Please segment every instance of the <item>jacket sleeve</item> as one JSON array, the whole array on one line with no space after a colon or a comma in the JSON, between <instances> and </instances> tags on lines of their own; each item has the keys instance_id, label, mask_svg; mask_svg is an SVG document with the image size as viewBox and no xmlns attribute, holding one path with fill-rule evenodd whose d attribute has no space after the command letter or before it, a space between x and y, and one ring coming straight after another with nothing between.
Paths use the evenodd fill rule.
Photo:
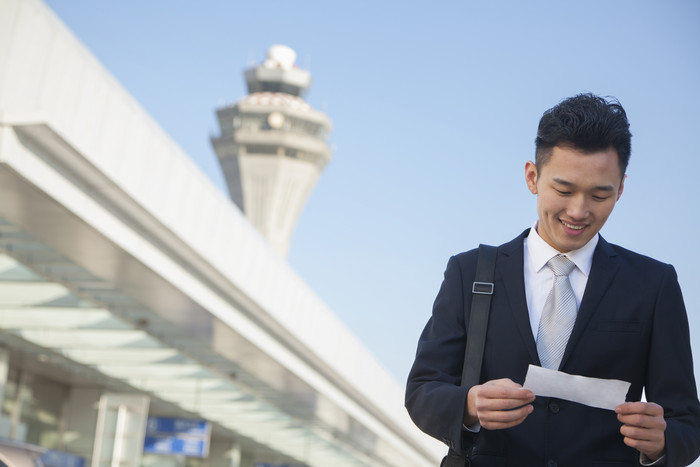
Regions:
<instances>
[{"instance_id":1,"label":"jacket sleeve","mask_svg":"<svg viewBox=\"0 0 700 467\"><path fill-rule=\"evenodd\" d=\"M664 409L667 426L665 434L666 442L666 467L677 467L689 465L697 458L700 452L700 405L698 401L696 384L694 376L689 328L686 311L674 268L668 265L660 285L652 329L652 337L648 361L648 367L645 391L647 400L661 405Z\"/></svg>"},{"instance_id":2,"label":"jacket sleeve","mask_svg":"<svg viewBox=\"0 0 700 467\"><path fill-rule=\"evenodd\" d=\"M465 279L474 281L463 276L460 258L456 256L449 259L441 287L433 305L432 315L420 337L414 363L408 377L405 404L408 411L415 424L424 432L446 444L455 451L461 453L466 439L477 434L461 430L468 388L460 387L466 337L465 322L465 292L464 287ZM461 255L463 259L472 257L474 263L476 255L472 252Z\"/></svg>"}]
</instances>

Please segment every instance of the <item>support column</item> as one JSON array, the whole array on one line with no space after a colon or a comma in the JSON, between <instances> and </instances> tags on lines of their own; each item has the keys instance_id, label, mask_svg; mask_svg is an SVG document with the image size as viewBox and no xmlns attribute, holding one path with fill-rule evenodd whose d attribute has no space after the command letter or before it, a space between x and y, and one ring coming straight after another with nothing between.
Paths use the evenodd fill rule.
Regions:
<instances>
[{"instance_id":1,"label":"support column","mask_svg":"<svg viewBox=\"0 0 700 467\"><path fill-rule=\"evenodd\" d=\"M72 386L66 403L65 416L65 428L63 438L63 448L89 459L91 458L97 422L98 410L98 405L101 394L101 388L93 386Z\"/></svg>"},{"instance_id":2,"label":"support column","mask_svg":"<svg viewBox=\"0 0 700 467\"><path fill-rule=\"evenodd\" d=\"M0 437L9 438L10 430L10 418L2 413L1 409L3 405L5 389L8 380L9 366L9 351L4 348L0 348Z\"/></svg>"},{"instance_id":3,"label":"support column","mask_svg":"<svg viewBox=\"0 0 700 467\"><path fill-rule=\"evenodd\" d=\"M238 443L234 442L230 452L230 462L229 467L241 467L241 449Z\"/></svg>"}]
</instances>

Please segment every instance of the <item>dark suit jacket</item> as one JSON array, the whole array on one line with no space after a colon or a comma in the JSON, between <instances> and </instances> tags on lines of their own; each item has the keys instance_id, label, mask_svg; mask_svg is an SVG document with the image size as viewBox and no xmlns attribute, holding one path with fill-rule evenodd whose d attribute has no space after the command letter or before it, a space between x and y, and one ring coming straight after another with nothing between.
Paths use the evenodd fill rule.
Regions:
<instances>
[{"instance_id":1,"label":"dark suit jacket","mask_svg":"<svg viewBox=\"0 0 700 467\"><path fill-rule=\"evenodd\" d=\"M687 316L675 271L671 266L611 244L601 238L594 253L592 267L575 325L559 370L572 374L632 382L627 401L639 401L644 390L648 401L655 402L665 408L667 466L685 466L700 454L700 409L694 377ZM474 435L462 430L463 413L468 389L460 386L465 340L477 254L477 249L452 257L448 263L443 283L434 304L433 312L419 340L416 359L409 375L406 394L406 406L417 427L460 452ZM615 413L560 399L537 397L533 411L521 425L505 430L480 430L472 460L474 467L491 466L638 466L639 453L623 443ZM540 365L527 311L523 267L523 241L527 230L516 239L499 247L491 308L480 382L504 378L523 384L528 364Z\"/></svg>"}]
</instances>

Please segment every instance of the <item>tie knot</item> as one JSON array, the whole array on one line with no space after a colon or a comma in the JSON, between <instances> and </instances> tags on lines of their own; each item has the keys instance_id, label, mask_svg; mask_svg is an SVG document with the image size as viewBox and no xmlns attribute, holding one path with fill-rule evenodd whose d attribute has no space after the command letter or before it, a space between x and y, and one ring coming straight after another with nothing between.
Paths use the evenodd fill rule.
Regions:
<instances>
[{"instance_id":1,"label":"tie knot","mask_svg":"<svg viewBox=\"0 0 700 467\"><path fill-rule=\"evenodd\" d=\"M557 255L549 260L547 264L550 269L554 272L555 276L568 276L575 267L575 264L564 255Z\"/></svg>"}]
</instances>

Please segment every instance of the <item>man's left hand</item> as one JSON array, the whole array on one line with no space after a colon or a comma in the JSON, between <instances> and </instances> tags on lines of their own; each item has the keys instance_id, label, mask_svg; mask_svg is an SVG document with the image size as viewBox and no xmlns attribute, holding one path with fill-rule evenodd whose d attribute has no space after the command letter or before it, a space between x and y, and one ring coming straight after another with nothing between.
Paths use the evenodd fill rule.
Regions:
<instances>
[{"instance_id":1,"label":"man's left hand","mask_svg":"<svg viewBox=\"0 0 700 467\"><path fill-rule=\"evenodd\" d=\"M664 434L666 427L663 408L658 404L646 402L626 402L616 407L617 418L623 424L620 431L624 438L625 444L636 449L652 461L659 459L665 452L665 438Z\"/></svg>"}]
</instances>

